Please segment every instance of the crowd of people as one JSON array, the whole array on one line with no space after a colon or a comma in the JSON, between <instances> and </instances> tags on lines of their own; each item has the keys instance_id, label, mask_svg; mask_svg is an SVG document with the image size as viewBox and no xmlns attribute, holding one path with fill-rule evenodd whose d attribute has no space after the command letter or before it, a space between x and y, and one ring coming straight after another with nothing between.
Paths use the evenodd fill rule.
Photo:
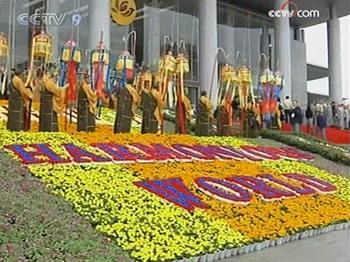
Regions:
<instances>
[{"instance_id":1,"label":"crowd of people","mask_svg":"<svg viewBox=\"0 0 350 262\"><path fill-rule=\"evenodd\" d=\"M280 108L281 112L281 117L285 122L290 123L293 127L293 131L296 133L300 132L300 128L302 124L306 124L308 133L313 134L320 136L324 139L326 138L325 132L327 127L336 127L342 130L350 128L350 105L341 104L337 104L336 102L327 103L319 102L312 102L307 105L303 106L299 105L298 100L293 100L287 95Z\"/></svg>"}]
</instances>

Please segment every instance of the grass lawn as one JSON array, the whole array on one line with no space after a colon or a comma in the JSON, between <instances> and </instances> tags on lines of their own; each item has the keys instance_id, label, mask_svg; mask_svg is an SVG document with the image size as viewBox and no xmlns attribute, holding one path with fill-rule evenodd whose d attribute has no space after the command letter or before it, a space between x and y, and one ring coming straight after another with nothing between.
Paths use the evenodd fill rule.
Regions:
<instances>
[{"instance_id":1,"label":"grass lawn","mask_svg":"<svg viewBox=\"0 0 350 262\"><path fill-rule=\"evenodd\" d=\"M60 198L51 194L39 180L28 174L28 172L15 161L11 159L1 151L0 154L0 261L41 261L45 262L52 261L91 261L95 262L120 261L130 261L127 255L120 250L110 239L105 237L94 229L91 224L72 210L71 205Z\"/></svg>"}]
</instances>

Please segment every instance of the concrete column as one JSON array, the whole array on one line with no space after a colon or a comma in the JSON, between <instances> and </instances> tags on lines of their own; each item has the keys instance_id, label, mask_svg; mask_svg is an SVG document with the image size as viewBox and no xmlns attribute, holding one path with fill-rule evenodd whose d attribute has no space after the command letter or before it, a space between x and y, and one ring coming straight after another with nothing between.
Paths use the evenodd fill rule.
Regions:
<instances>
[{"instance_id":1,"label":"concrete column","mask_svg":"<svg viewBox=\"0 0 350 262\"><path fill-rule=\"evenodd\" d=\"M200 46L199 50L200 68L200 86L201 90L206 90L209 94L212 80L213 78L213 85L211 94L211 98L214 103L216 103L217 96L218 92L218 79L217 64L215 64L217 49L217 0L202 0L198 1L199 5L199 28Z\"/></svg>"},{"instance_id":2,"label":"concrete column","mask_svg":"<svg viewBox=\"0 0 350 262\"><path fill-rule=\"evenodd\" d=\"M264 24L262 28L262 30L260 40L260 51L261 55L263 53L267 56L265 57L269 57L268 40L269 42L268 29L266 24Z\"/></svg>"},{"instance_id":3,"label":"concrete column","mask_svg":"<svg viewBox=\"0 0 350 262\"><path fill-rule=\"evenodd\" d=\"M330 19L327 23L328 48L328 55L329 77L329 95L331 100L340 103L343 97L342 88L341 80L342 81L341 55L340 32L340 24L337 15L335 6L330 6Z\"/></svg>"},{"instance_id":4,"label":"concrete column","mask_svg":"<svg viewBox=\"0 0 350 262\"><path fill-rule=\"evenodd\" d=\"M59 55L61 45L59 37L59 26L55 25L48 25L48 29L52 37L53 45L53 58L55 58L56 59ZM46 12L60 14L60 1L54 0L48 0L47 3L47 8Z\"/></svg>"},{"instance_id":5,"label":"concrete column","mask_svg":"<svg viewBox=\"0 0 350 262\"><path fill-rule=\"evenodd\" d=\"M274 17L275 29L275 36L276 64L279 70L284 74L285 84L284 88L282 91L282 98L284 99L285 96L291 96L291 88L292 90L291 81L291 37L289 19L288 17ZM285 0L275 0L274 5L275 10L280 10L282 5L285 3Z\"/></svg>"},{"instance_id":6,"label":"concrete column","mask_svg":"<svg viewBox=\"0 0 350 262\"><path fill-rule=\"evenodd\" d=\"M106 48L110 49L110 30L111 24L109 4L111 2L108 0L89 0L89 14L88 18L89 30L89 48L92 49L96 48L97 45L100 40L101 31L103 31L103 40Z\"/></svg>"}]
</instances>

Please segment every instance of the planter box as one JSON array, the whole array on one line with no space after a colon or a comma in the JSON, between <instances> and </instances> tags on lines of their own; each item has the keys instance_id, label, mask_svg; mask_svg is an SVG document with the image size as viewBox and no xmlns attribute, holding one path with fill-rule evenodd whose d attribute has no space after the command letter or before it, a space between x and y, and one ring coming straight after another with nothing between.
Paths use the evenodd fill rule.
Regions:
<instances>
[{"instance_id":1,"label":"planter box","mask_svg":"<svg viewBox=\"0 0 350 262\"><path fill-rule=\"evenodd\" d=\"M266 248L270 247L270 242L272 241L268 240L265 240L264 243L264 248Z\"/></svg>"},{"instance_id":2,"label":"planter box","mask_svg":"<svg viewBox=\"0 0 350 262\"><path fill-rule=\"evenodd\" d=\"M199 262L206 262L207 261L206 256L207 255L204 255L199 258Z\"/></svg>"},{"instance_id":3,"label":"planter box","mask_svg":"<svg viewBox=\"0 0 350 262\"><path fill-rule=\"evenodd\" d=\"M339 224L335 225L335 230L342 230L343 228L342 224Z\"/></svg>"},{"instance_id":4,"label":"planter box","mask_svg":"<svg viewBox=\"0 0 350 262\"><path fill-rule=\"evenodd\" d=\"M240 255L244 253L244 247L239 247L241 248L238 248L237 254Z\"/></svg>"},{"instance_id":5,"label":"planter box","mask_svg":"<svg viewBox=\"0 0 350 262\"><path fill-rule=\"evenodd\" d=\"M235 248L231 250L231 256L237 256L238 254L239 248Z\"/></svg>"},{"instance_id":6,"label":"planter box","mask_svg":"<svg viewBox=\"0 0 350 262\"><path fill-rule=\"evenodd\" d=\"M225 255L225 258L228 258L232 256L232 250L230 249L228 249L224 251Z\"/></svg>"},{"instance_id":7,"label":"planter box","mask_svg":"<svg viewBox=\"0 0 350 262\"><path fill-rule=\"evenodd\" d=\"M251 244L249 250L249 252L254 252L256 249L256 245L258 244L255 243L253 244Z\"/></svg>"},{"instance_id":8,"label":"planter box","mask_svg":"<svg viewBox=\"0 0 350 262\"><path fill-rule=\"evenodd\" d=\"M260 242L261 243L257 243L256 246L256 251L258 251L262 250L262 243Z\"/></svg>"},{"instance_id":9,"label":"planter box","mask_svg":"<svg viewBox=\"0 0 350 262\"><path fill-rule=\"evenodd\" d=\"M208 254L207 256L207 260L205 261L209 262L213 262L214 260L214 254Z\"/></svg>"},{"instance_id":10,"label":"planter box","mask_svg":"<svg viewBox=\"0 0 350 262\"><path fill-rule=\"evenodd\" d=\"M250 245L246 246L245 246L243 250L245 251L243 251L245 255L246 254L250 252Z\"/></svg>"},{"instance_id":11,"label":"planter box","mask_svg":"<svg viewBox=\"0 0 350 262\"><path fill-rule=\"evenodd\" d=\"M220 252L216 252L215 254L214 252L214 261L219 260L220 256Z\"/></svg>"},{"instance_id":12,"label":"planter box","mask_svg":"<svg viewBox=\"0 0 350 262\"><path fill-rule=\"evenodd\" d=\"M280 238L278 239L277 240L277 244L278 246L283 244L283 240L284 239Z\"/></svg>"}]
</instances>

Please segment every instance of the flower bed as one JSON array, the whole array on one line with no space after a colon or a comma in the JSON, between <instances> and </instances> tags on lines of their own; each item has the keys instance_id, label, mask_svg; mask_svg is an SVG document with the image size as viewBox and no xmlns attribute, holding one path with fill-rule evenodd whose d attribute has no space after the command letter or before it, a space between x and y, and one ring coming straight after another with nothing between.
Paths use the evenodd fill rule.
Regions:
<instances>
[{"instance_id":1,"label":"flower bed","mask_svg":"<svg viewBox=\"0 0 350 262\"><path fill-rule=\"evenodd\" d=\"M261 135L266 138L272 139L286 144L292 146L299 148L299 149L318 154L325 158L335 162L337 162L345 165L350 166L350 155L349 151L342 147L332 145L322 142L320 142L315 139L308 139L301 136L297 136L290 134L285 134L277 131L269 130L262 130Z\"/></svg>"},{"instance_id":2,"label":"flower bed","mask_svg":"<svg viewBox=\"0 0 350 262\"><path fill-rule=\"evenodd\" d=\"M1 148L5 147L8 153L25 163L32 174L40 178L53 192L70 202L78 213L87 218L97 229L110 237L136 261L168 261L194 257L192 261L198 261L200 256L206 256L210 260L261 249L261 248L320 233L322 229L335 229L335 224L341 224L343 228L350 219L350 180L318 169L309 164L295 160L311 160L310 156L289 148L280 149L256 146L244 140L235 138L201 138L188 136L144 135L114 135L108 130L91 134L73 132L69 133L14 133L0 129ZM51 159L66 159L60 164L50 164Z\"/></svg>"}]
</instances>

